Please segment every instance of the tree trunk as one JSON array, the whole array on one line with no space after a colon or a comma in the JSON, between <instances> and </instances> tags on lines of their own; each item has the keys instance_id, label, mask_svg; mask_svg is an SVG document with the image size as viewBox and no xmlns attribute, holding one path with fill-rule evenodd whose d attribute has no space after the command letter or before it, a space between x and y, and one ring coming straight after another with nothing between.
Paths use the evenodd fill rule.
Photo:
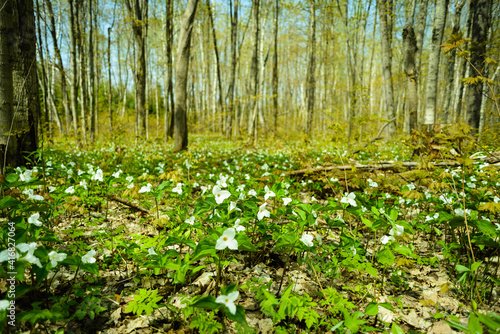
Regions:
<instances>
[{"instance_id":1,"label":"tree trunk","mask_svg":"<svg viewBox=\"0 0 500 334\"><path fill-rule=\"evenodd\" d=\"M210 21L211 26L215 57L216 65L217 81L219 93L218 98L218 109L219 107L218 113L221 114L222 112L223 105L222 98L222 83L220 66L219 57L218 47L217 43L217 39L214 22L213 16L210 3L210 0L207 0L206 3ZM215 94L214 97L215 99Z\"/></svg>"},{"instance_id":2,"label":"tree trunk","mask_svg":"<svg viewBox=\"0 0 500 334\"><path fill-rule=\"evenodd\" d=\"M233 1L230 0L230 6L231 28L231 63L229 83L228 92L228 97L229 101L226 132L226 137L230 138L232 133L233 118L235 118L235 91L236 77L237 45L237 41L238 11L238 0L234 2L234 12L233 9Z\"/></svg>"},{"instance_id":3,"label":"tree trunk","mask_svg":"<svg viewBox=\"0 0 500 334\"><path fill-rule=\"evenodd\" d=\"M71 110L73 126L74 137L77 142L78 140L78 123L77 108L78 90L77 63L76 46L77 42L76 37L77 32L76 31L74 0L68 0L70 8L69 9L70 13L69 17L70 31L70 58L72 75L71 80Z\"/></svg>"},{"instance_id":4,"label":"tree trunk","mask_svg":"<svg viewBox=\"0 0 500 334\"><path fill-rule=\"evenodd\" d=\"M180 29L179 41L176 59L175 93L175 103L174 146L174 152L179 152L183 150L187 150L188 142L187 111L186 105L187 93L187 83L189 66L190 50L190 45L193 26L198 0L189 0L182 21Z\"/></svg>"},{"instance_id":5,"label":"tree trunk","mask_svg":"<svg viewBox=\"0 0 500 334\"><path fill-rule=\"evenodd\" d=\"M88 103L87 80L87 71L86 73L87 65L86 48L84 36L86 35L86 20L84 7L83 0L77 0L76 12L77 26L77 38L79 66L80 96L81 124L81 134L82 142L86 144L87 138L86 127L87 129L86 119L88 112Z\"/></svg>"},{"instance_id":6,"label":"tree trunk","mask_svg":"<svg viewBox=\"0 0 500 334\"><path fill-rule=\"evenodd\" d=\"M67 82L66 73L64 68L60 51L58 44L56 28L54 14L51 1L49 0L45 0L45 7L48 11L48 17L50 21L49 29L52 38L54 53L57 60L57 67L60 73L61 79L61 86L62 104L65 116L65 120L64 133L68 132L70 128L71 118L72 118L69 105L67 87Z\"/></svg>"},{"instance_id":7,"label":"tree trunk","mask_svg":"<svg viewBox=\"0 0 500 334\"><path fill-rule=\"evenodd\" d=\"M316 8L315 0L312 0L310 6L310 32L309 41L310 45L308 66L307 77L307 111L306 134L310 138L312 131L312 123L314 115L315 91L315 69L316 39L316 23L315 6Z\"/></svg>"},{"instance_id":8,"label":"tree trunk","mask_svg":"<svg viewBox=\"0 0 500 334\"><path fill-rule=\"evenodd\" d=\"M252 33L253 37L252 54L250 70L250 77L252 86L251 93L252 94L251 99L252 103L250 103L248 122L248 136L250 137L255 136L254 131L257 126L256 118L257 114L258 104L257 102L259 90L259 58L260 54L259 50L260 34L260 0L252 0L252 16L253 24Z\"/></svg>"},{"instance_id":9,"label":"tree trunk","mask_svg":"<svg viewBox=\"0 0 500 334\"><path fill-rule=\"evenodd\" d=\"M96 124L95 119L96 112L97 96L95 86L95 73L94 62L95 64L94 55L94 39L93 35L94 29L94 17L93 0L90 0L89 3L89 78L90 102L89 100L90 108L90 139L92 143L95 142L96 133L95 124Z\"/></svg>"},{"instance_id":10,"label":"tree trunk","mask_svg":"<svg viewBox=\"0 0 500 334\"><path fill-rule=\"evenodd\" d=\"M33 0L2 1L0 3L0 61L0 125L2 129L0 140L1 161L0 166L3 175L5 166L18 166L27 164L27 157L38 149L38 124L40 112L39 89L36 64L36 39ZM4 161L4 154L7 149L7 153Z\"/></svg>"},{"instance_id":11,"label":"tree trunk","mask_svg":"<svg viewBox=\"0 0 500 334\"><path fill-rule=\"evenodd\" d=\"M17 155L20 153L16 146L17 142L9 138L12 132L14 108L13 75L13 58L12 51L15 45L15 41L13 37L14 29L14 17L15 13L14 2L9 0L1 0L0 3L2 10L0 10L0 131L0 174L4 175L6 165L16 165Z\"/></svg>"},{"instance_id":12,"label":"tree trunk","mask_svg":"<svg viewBox=\"0 0 500 334\"><path fill-rule=\"evenodd\" d=\"M380 18L380 31L382 42L382 59L383 75L385 83L385 95L386 117L389 121L393 120L387 127L387 135L392 138L396 133L394 102L394 96L392 74L392 59L391 36L392 35L391 26L388 21L388 17L392 15L387 6L385 0L377 0L377 2Z\"/></svg>"},{"instance_id":13,"label":"tree trunk","mask_svg":"<svg viewBox=\"0 0 500 334\"><path fill-rule=\"evenodd\" d=\"M436 5L435 16L432 30L431 41L431 52L429 57L428 74L427 79L426 94L425 98L426 102L425 107L425 111L423 124L427 125L435 123L436 119L437 90L439 69L439 63L442 40L445 26L448 6L448 0L436 0Z\"/></svg>"},{"instance_id":14,"label":"tree trunk","mask_svg":"<svg viewBox=\"0 0 500 334\"><path fill-rule=\"evenodd\" d=\"M136 105L137 135L141 137L145 135L146 127L146 73L147 68L146 59L146 39L148 8L148 0L135 0L126 0L125 2L130 15L133 16L132 21L132 27L137 48L137 60L135 68L136 86Z\"/></svg>"},{"instance_id":15,"label":"tree trunk","mask_svg":"<svg viewBox=\"0 0 500 334\"><path fill-rule=\"evenodd\" d=\"M416 42L416 36L412 24L413 19L404 26L403 33L403 51L405 59L404 62L408 85L408 103L409 125L409 134L418 129L418 117L417 110L418 106L417 87L418 83L417 78L418 73L415 64L415 56L417 47Z\"/></svg>"},{"instance_id":16,"label":"tree trunk","mask_svg":"<svg viewBox=\"0 0 500 334\"><path fill-rule=\"evenodd\" d=\"M446 75L447 83L444 95L443 112L443 123L448 123L450 114L452 111L452 93L455 89L454 84L455 80L454 79L455 70L457 62L456 55L456 49L453 49L449 54L448 58ZM458 36L460 31L460 23L461 13L466 1L467 0L461 0L461 2L456 5L454 20L454 24L452 30L452 36Z\"/></svg>"},{"instance_id":17,"label":"tree trunk","mask_svg":"<svg viewBox=\"0 0 500 334\"><path fill-rule=\"evenodd\" d=\"M112 27L108 27L107 34L108 32L107 41L107 56L108 78L108 83L107 87L108 87L107 91L108 95L108 107L109 123L110 135L111 133L112 135L114 126L113 125L113 120L112 99L112 92L111 71L111 33Z\"/></svg>"},{"instance_id":18,"label":"tree trunk","mask_svg":"<svg viewBox=\"0 0 500 334\"><path fill-rule=\"evenodd\" d=\"M470 76L478 79L481 75L477 72L483 72L487 40L488 42L487 35L489 27L491 3L491 0L478 0L470 2L470 9L473 16L470 51L471 51L470 62ZM478 80L476 85L469 86L467 98L467 124L474 129L473 131L477 134L479 129L481 116L480 115L482 100L483 81Z\"/></svg>"},{"instance_id":19,"label":"tree trunk","mask_svg":"<svg viewBox=\"0 0 500 334\"><path fill-rule=\"evenodd\" d=\"M273 58L272 81L272 92L273 100L274 122L274 135L277 136L277 131L278 109L278 96L279 92L278 91L278 36L279 22L278 24L279 16L279 0L275 0L275 7L274 30L274 54Z\"/></svg>"},{"instance_id":20,"label":"tree trunk","mask_svg":"<svg viewBox=\"0 0 500 334\"><path fill-rule=\"evenodd\" d=\"M173 33L173 0L166 0L165 35L165 46L166 68L164 80L164 93L165 115L164 120L165 140L173 136L174 117L173 116L174 105L173 82L173 66L172 55ZM169 123L169 114L170 116L170 126Z\"/></svg>"}]
</instances>

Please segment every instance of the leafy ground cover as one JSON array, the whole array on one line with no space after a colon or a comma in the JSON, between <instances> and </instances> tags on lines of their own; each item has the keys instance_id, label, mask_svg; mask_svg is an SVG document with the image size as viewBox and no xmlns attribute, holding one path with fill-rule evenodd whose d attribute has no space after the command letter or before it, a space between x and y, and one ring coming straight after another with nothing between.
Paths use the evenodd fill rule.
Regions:
<instances>
[{"instance_id":1,"label":"leafy ground cover","mask_svg":"<svg viewBox=\"0 0 500 334\"><path fill-rule=\"evenodd\" d=\"M286 144L275 141L257 150L241 148L241 143L230 143L215 137L195 137L189 152L175 155L156 143L137 146L106 145L84 150L70 149L63 143L42 150L40 162L31 168L8 171L1 181L4 196L0 201L2 233L0 250L1 280L0 322L3 330L68 333L231 332L258 333L333 333L378 332L407 333L498 332L500 327L499 290L500 182L497 165L469 158L470 152L463 152L447 166L438 166L423 157L415 168L408 170L398 163L390 170L362 170L358 166L383 161L405 161L411 158L411 149L401 144L373 144L352 156L334 143L313 143L306 150L300 142ZM347 170L314 169L347 164L354 166Z\"/></svg>"}]
</instances>

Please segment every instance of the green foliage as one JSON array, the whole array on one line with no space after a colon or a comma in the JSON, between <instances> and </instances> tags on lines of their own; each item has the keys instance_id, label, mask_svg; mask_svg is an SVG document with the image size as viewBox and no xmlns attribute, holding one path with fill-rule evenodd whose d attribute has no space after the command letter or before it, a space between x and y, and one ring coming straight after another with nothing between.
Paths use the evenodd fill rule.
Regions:
<instances>
[{"instance_id":1,"label":"green foliage","mask_svg":"<svg viewBox=\"0 0 500 334\"><path fill-rule=\"evenodd\" d=\"M161 296L157 296L159 290L144 289L140 289L138 295L134 295L134 299L129 302L126 309L126 312L132 312L137 315L141 315L143 311L149 316L155 309L159 307L156 303L163 299Z\"/></svg>"}]
</instances>

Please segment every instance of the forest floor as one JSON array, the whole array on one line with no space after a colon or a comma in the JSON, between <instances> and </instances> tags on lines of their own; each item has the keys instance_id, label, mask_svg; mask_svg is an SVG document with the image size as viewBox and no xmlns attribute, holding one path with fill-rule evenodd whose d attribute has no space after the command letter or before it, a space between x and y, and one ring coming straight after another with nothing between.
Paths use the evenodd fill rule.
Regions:
<instances>
[{"instance_id":1,"label":"forest floor","mask_svg":"<svg viewBox=\"0 0 500 334\"><path fill-rule=\"evenodd\" d=\"M0 320L7 331L33 333L191 333L242 332L249 333L336 333L375 332L408 333L500 332L499 236L500 180L496 161L487 162L488 152L482 152L483 159L469 159L473 152L462 152L458 158L435 161L423 156L409 169L401 163L411 159L408 146L374 143L353 156L332 143L314 143L305 149L301 143L280 143L253 149L219 139L202 137L193 140L189 151L177 155L153 143L132 148L115 144L84 150L71 150L61 144L44 150L44 162L30 169L11 170L1 182L6 195L0 202L5 218L0 221L5 231L14 228L19 259L15 261L16 282L15 327L9 325L8 310L0 312ZM3 279L0 283L0 299L6 299L12 285ZM1 277L8 277L12 271L2 267ZM7 232L3 237L7 246Z\"/></svg>"}]
</instances>

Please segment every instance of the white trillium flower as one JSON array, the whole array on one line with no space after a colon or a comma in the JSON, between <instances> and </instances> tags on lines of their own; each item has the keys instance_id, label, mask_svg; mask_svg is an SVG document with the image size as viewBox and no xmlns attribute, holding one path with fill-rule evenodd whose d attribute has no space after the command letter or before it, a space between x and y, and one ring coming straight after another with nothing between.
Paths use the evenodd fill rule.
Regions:
<instances>
[{"instance_id":1,"label":"white trillium flower","mask_svg":"<svg viewBox=\"0 0 500 334\"><path fill-rule=\"evenodd\" d=\"M194 225L195 219L194 215L193 217L192 215L191 217L185 220L185 223L192 225Z\"/></svg>"},{"instance_id":2,"label":"white trillium flower","mask_svg":"<svg viewBox=\"0 0 500 334\"><path fill-rule=\"evenodd\" d=\"M33 189L25 189L23 192L23 194L28 195L28 199L32 200L36 200L40 201L44 200L43 196L39 195L35 195Z\"/></svg>"},{"instance_id":3,"label":"white trillium flower","mask_svg":"<svg viewBox=\"0 0 500 334\"><path fill-rule=\"evenodd\" d=\"M312 235L304 233L301 237L300 240L302 242L307 246L309 247L313 247L314 246L313 242L313 238L314 239Z\"/></svg>"},{"instance_id":4,"label":"white trillium flower","mask_svg":"<svg viewBox=\"0 0 500 334\"><path fill-rule=\"evenodd\" d=\"M350 248L350 249L353 254L353 256L355 256L357 252L356 248L353 246L351 247Z\"/></svg>"},{"instance_id":5,"label":"white trillium flower","mask_svg":"<svg viewBox=\"0 0 500 334\"><path fill-rule=\"evenodd\" d=\"M266 202L269 197L274 197L276 196L274 192L268 188L268 186L266 185L264 190L265 190L264 200L265 198Z\"/></svg>"},{"instance_id":6,"label":"white trillium flower","mask_svg":"<svg viewBox=\"0 0 500 334\"><path fill-rule=\"evenodd\" d=\"M196 188L194 187L199 187L199 183L198 182L194 182L192 186L192 187Z\"/></svg>"},{"instance_id":7,"label":"white trillium flower","mask_svg":"<svg viewBox=\"0 0 500 334\"><path fill-rule=\"evenodd\" d=\"M39 220L40 216L40 214L38 213L33 213L28 219L28 223L31 224L35 225L39 227L42 226L42 222Z\"/></svg>"},{"instance_id":8,"label":"white trillium flower","mask_svg":"<svg viewBox=\"0 0 500 334\"><path fill-rule=\"evenodd\" d=\"M366 180L368 181L369 186L373 188L377 188L379 184L371 179Z\"/></svg>"},{"instance_id":9,"label":"white trillium flower","mask_svg":"<svg viewBox=\"0 0 500 334\"><path fill-rule=\"evenodd\" d=\"M96 180L102 182L103 182L103 173L101 169L99 168L98 168L91 178L91 180Z\"/></svg>"},{"instance_id":10,"label":"white trillium flower","mask_svg":"<svg viewBox=\"0 0 500 334\"><path fill-rule=\"evenodd\" d=\"M95 263L96 261L97 260L93 257L96 255L96 251L94 250L90 250L88 253L83 256L82 257L82 262L85 263Z\"/></svg>"},{"instance_id":11,"label":"white trillium flower","mask_svg":"<svg viewBox=\"0 0 500 334\"><path fill-rule=\"evenodd\" d=\"M256 198L257 194L256 191L253 189L251 189L248 193L249 196L255 196Z\"/></svg>"},{"instance_id":12,"label":"white trillium flower","mask_svg":"<svg viewBox=\"0 0 500 334\"><path fill-rule=\"evenodd\" d=\"M7 310L10 305L10 301L8 300L0 300L0 311Z\"/></svg>"},{"instance_id":13,"label":"white trillium flower","mask_svg":"<svg viewBox=\"0 0 500 334\"><path fill-rule=\"evenodd\" d=\"M391 241L395 241L395 238L393 236L389 236L385 235L381 238L381 243L384 244L386 244Z\"/></svg>"},{"instance_id":14,"label":"white trillium flower","mask_svg":"<svg viewBox=\"0 0 500 334\"><path fill-rule=\"evenodd\" d=\"M133 182L132 184L131 182L128 186L127 184L127 189L132 189L134 186Z\"/></svg>"},{"instance_id":15,"label":"white trillium flower","mask_svg":"<svg viewBox=\"0 0 500 334\"><path fill-rule=\"evenodd\" d=\"M242 192L241 191L238 197L238 200L244 201L246 198L245 194Z\"/></svg>"},{"instance_id":16,"label":"white trillium flower","mask_svg":"<svg viewBox=\"0 0 500 334\"><path fill-rule=\"evenodd\" d=\"M350 194L345 193L343 198L339 201L342 203L346 203L349 204L353 206L357 206L357 204L355 200L356 196L353 192L349 193Z\"/></svg>"},{"instance_id":17,"label":"white trillium flower","mask_svg":"<svg viewBox=\"0 0 500 334\"><path fill-rule=\"evenodd\" d=\"M24 260L32 264L36 264L37 266L41 268L42 266L40 261L35 255L34 257L34 252L38 245L34 242L33 242L29 244L25 243L17 244L16 248L22 252L22 253L27 252L27 253L24 257L20 258L20 260Z\"/></svg>"},{"instance_id":18,"label":"white trillium flower","mask_svg":"<svg viewBox=\"0 0 500 334\"><path fill-rule=\"evenodd\" d=\"M293 201L292 200L291 198L284 198L282 199L283 201L285 206L286 206Z\"/></svg>"},{"instance_id":19,"label":"white trillium flower","mask_svg":"<svg viewBox=\"0 0 500 334\"><path fill-rule=\"evenodd\" d=\"M246 184L242 184L237 187L237 191L240 192L244 191L245 185Z\"/></svg>"},{"instance_id":20,"label":"white trillium flower","mask_svg":"<svg viewBox=\"0 0 500 334\"><path fill-rule=\"evenodd\" d=\"M142 186L141 188L138 192L138 193L142 193L151 192L152 187L153 186L149 183L148 182L146 186Z\"/></svg>"},{"instance_id":21,"label":"white trillium flower","mask_svg":"<svg viewBox=\"0 0 500 334\"><path fill-rule=\"evenodd\" d=\"M234 302L239 296L239 291L236 291L232 292L227 295L221 295L215 299L216 303L224 304L234 316L235 312L236 314L236 306Z\"/></svg>"},{"instance_id":22,"label":"white trillium flower","mask_svg":"<svg viewBox=\"0 0 500 334\"><path fill-rule=\"evenodd\" d=\"M214 185L212 192L215 197L216 202L217 204L221 204L223 201L231 196L231 194L229 191L225 190L221 190L220 186L216 185L215 187Z\"/></svg>"},{"instance_id":23,"label":"white trillium flower","mask_svg":"<svg viewBox=\"0 0 500 334\"><path fill-rule=\"evenodd\" d=\"M216 244L215 248L218 250L222 250L226 248L232 249L233 250L237 250L238 248L238 243L236 239L235 240L235 235L236 233L235 228L227 228L217 241Z\"/></svg>"},{"instance_id":24,"label":"white trillium flower","mask_svg":"<svg viewBox=\"0 0 500 334\"><path fill-rule=\"evenodd\" d=\"M58 262L63 261L67 256L67 254L63 253L57 253L56 251L52 251L48 254L53 268L54 268L57 266Z\"/></svg>"},{"instance_id":25,"label":"white trillium flower","mask_svg":"<svg viewBox=\"0 0 500 334\"><path fill-rule=\"evenodd\" d=\"M65 191L65 193L72 194L75 192L74 187L75 186L72 186L68 187Z\"/></svg>"},{"instance_id":26,"label":"white trillium flower","mask_svg":"<svg viewBox=\"0 0 500 334\"><path fill-rule=\"evenodd\" d=\"M182 195L183 190L182 189L182 185L184 184L180 183L177 183L176 187L172 189L172 192L179 193L177 194Z\"/></svg>"},{"instance_id":27,"label":"white trillium flower","mask_svg":"<svg viewBox=\"0 0 500 334\"><path fill-rule=\"evenodd\" d=\"M148 253L147 256L153 255L157 255L157 254L154 249L155 248L151 247L148 249Z\"/></svg>"},{"instance_id":28,"label":"white trillium flower","mask_svg":"<svg viewBox=\"0 0 500 334\"><path fill-rule=\"evenodd\" d=\"M270 213L266 208L267 203L263 203L259 208L259 210L257 216L259 220L261 220L265 217L270 217Z\"/></svg>"},{"instance_id":29,"label":"white trillium flower","mask_svg":"<svg viewBox=\"0 0 500 334\"><path fill-rule=\"evenodd\" d=\"M234 228L236 231L237 232L241 232L245 230L245 227L241 225L240 224L240 219L237 219L235 222Z\"/></svg>"},{"instance_id":30,"label":"white trillium flower","mask_svg":"<svg viewBox=\"0 0 500 334\"><path fill-rule=\"evenodd\" d=\"M232 212L233 210L237 209L237 207L236 202L232 201L231 201L229 205L228 212Z\"/></svg>"},{"instance_id":31,"label":"white trillium flower","mask_svg":"<svg viewBox=\"0 0 500 334\"><path fill-rule=\"evenodd\" d=\"M205 193L208 189L208 187L206 186L201 186L200 189L202 190L202 194L206 194Z\"/></svg>"},{"instance_id":32,"label":"white trillium flower","mask_svg":"<svg viewBox=\"0 0 500 334\"><path fill-rule=\"evenodd\" d=\"M392 236L399 236L403 235L404 231L404 227L397 224L395 224L395 228L392 228L389 234Z\"/></svg>"},{"instance_id":33,"label":"white trillium flower","mask_svg":"<svg viewBox=\"0 0 500 334\"><path fill-rule=\"evenodd\" d=\"M134 177L132 176L127 176L126 179L127 182L131 183L134 179Z\"/></svg>"},{"instance_id":34,"label":"white trillium flower","mask_svg":"<svg viewBox=\"0 0 500 334\"><path fill-rule=\"evenodd\" d=\"M21 181L24 182L28 182L32 179L31 176L33 172L32 170L25 170L22 174L20 169L18 166L18 171L20 172L19 176Z\"/></svg>"}]
</instances>

